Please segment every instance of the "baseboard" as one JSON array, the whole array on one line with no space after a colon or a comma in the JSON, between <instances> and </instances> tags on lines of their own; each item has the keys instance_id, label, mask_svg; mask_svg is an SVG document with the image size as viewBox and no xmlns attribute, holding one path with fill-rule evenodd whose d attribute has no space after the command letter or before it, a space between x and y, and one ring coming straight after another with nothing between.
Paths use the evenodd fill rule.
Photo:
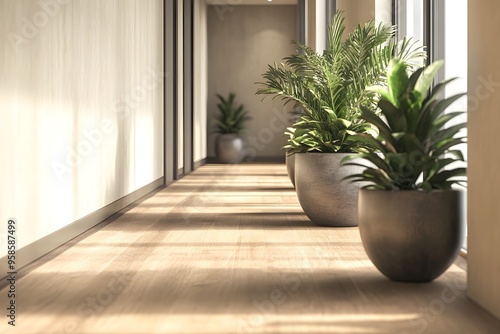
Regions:
<instances>
[{"instance_id":1,"label":"baseboard","mask_svg":"<svg viewBox=\"0 0 500 334\"><path fill-rule=\"evenodd\" d=\"M177 176L176 178L177 180L182 178L183 177L185 173L184 172L184 167L180 168L177 171Z\"/></svg>"},{"instance_id":2,"label":"baseboard","mask_svg":"<svg viewBox=\"0 0 500 334\"><path fill-rule=\"evenodd\" d=\"M45 255L105 220L109 217L148 194L159 188L164 187L164 179L163 177L143 187L86 216L46 236L36 241L17 250L16 259L16 271ZM0 268L4 274L8 272L7 267L7 255L0 259Z\"/></svg>"},{"instance_id":3,"label":"baseboard","mask_svg":"<svg viewBox=\"0 0 500 334\"><path fill-rule=\"evenodd\" d=\"M194 162L194 170L195 170L207 164L207 158L203 158L205 159L202 159L198 161Z\"/></svg>"},{"instance_id":4,"label":"baseboard","mask_svg":"<svg viewBox=\"0 0 500 334\"><path fill-rule=\"evenodd\" d=\"M285 154L282 155L284 156L273 156L253 157L252 159L248 158L243 160L242 163L247 163L245 164L252 163L285 163ZM206 159L206 163L213 164L218 164L220 163L217 159L216 157L207 157Z\"/></svg>"},{"instance_id":5,"label":"baseboard","mask_svg":"<svg viewBox=\"0 0 500 334\"><path fill-rule=\"evenodd\" d=\"M285 154L281 155L283 156L271 156L255 157L250 160L244 159L243 162L246 163L280 163L284 164L285 162Z\"/></svg>"}]
</instances>

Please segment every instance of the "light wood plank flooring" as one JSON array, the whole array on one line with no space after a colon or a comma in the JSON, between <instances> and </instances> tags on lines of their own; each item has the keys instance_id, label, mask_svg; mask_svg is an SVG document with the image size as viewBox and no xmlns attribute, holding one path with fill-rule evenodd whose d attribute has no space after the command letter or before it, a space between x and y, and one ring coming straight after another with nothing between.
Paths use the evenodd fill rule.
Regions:
<instances>
[{"instance_id":1,"label":"light wood plank flooring","mask_svg":"<svg viewBox=\"0 0 500 334\"><path fill-rule=\"evenodd\" d=\"M455 264L441 277L430 284L408 284L389 281L376 270L367 257L360 242L358 228L321 228L312 225L302 211L283 165L267 164L243 165L207 165L169 187L160 191L110 218L104 223L24 269L18 283L18 315L16 328L8 327L5 315L0 325L0 333L215 333L399 333L500 333L500 323L466 298L466 272ZM2 281L1 299L5 302L6 290Z\"/></svg>"}]
</instances>

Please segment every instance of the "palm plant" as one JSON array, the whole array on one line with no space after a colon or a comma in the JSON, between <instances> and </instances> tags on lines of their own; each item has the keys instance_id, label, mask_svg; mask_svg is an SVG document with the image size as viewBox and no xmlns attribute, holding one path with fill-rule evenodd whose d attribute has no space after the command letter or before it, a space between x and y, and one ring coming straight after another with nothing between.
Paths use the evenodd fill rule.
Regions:
<instances>
[{"instance_id":1,"label":"palm plant","mask_svg":"<svg viewBox=\"0 0 500 334\"><path fill-rule=\"evenodd\" d=\"M383 82L386 69L394 54L412 67L425 57L425 53L409 40L403 40L398 43L394 41L395 27L383 24L376 25L372 20L363 26L359 25L343 42L342 38L345 30L343 12L338 12L334 15L329 31L329 47L320 55L307 46L295 42L300 51L283 59L286 63L270 65L262 77L267 81L258 83L263 86L257 90L257 94L272 95L273 99L279 98L288 103L294 103L301 106L306 114L288 130L289 141L285 147L289 153L302 152L331 152L348 153L365 151L366 145L358 141L351 141L351 136L358 133L370 133L372 127L359 118L361 105L370 106L376 105L377 94L364 88Z\"/></svg>"},{"instance_id":2,"label":"palm plant","mask_svg":"<svg viewBox=\"0 0 500 334\"><path fill-rule=\"evenodd\" d=\"M222 134L241 134L244 129L244 122L252 118L248 116L248 111L246 111L243 105L236 106L235 101L235 93L230 93L227 99L221 95L217 94L219 101L217 105L220 112L219 116L216 120L216 128L215 132Z\"/></svg>"},{"instance_id":3,"label":"palm plant","mask_svg":"<svg viewBox=\"0 0 500 334\"><path fill-rule=\"evenodd\" d=\"M392 60L388 70L388 87L373 87L368 90L381 94L381 99L378 104L383 117L379 117L373 110L363 107L361 118L378 129L379 135L375 138L368 135L357 135L350 138L355 142L364 143L379 151L379 154L371 152L361 154L355 157L361 158L370 163L372 167L366 167L362 173L352 175L346 178L355 181L369 182L364 188L388 190L428 190L439 189L448 190L456 183L463 184L466 168L456 166L456 162L464 162L464 157L460 150L454 149L456 145L465 143L465 138L457 136L467 123L460 123L447 127L448 122L464 113L456 112L445 113L446 108L466 94L459 94L440 100L439 95L452 79L439 83L429 94L429 90L435 75L443 64L442 60L417 70L409 77L406 64L397 60ZM351 161L344 164L360 166L359 163Z\"/></svg>"}]
</instances>

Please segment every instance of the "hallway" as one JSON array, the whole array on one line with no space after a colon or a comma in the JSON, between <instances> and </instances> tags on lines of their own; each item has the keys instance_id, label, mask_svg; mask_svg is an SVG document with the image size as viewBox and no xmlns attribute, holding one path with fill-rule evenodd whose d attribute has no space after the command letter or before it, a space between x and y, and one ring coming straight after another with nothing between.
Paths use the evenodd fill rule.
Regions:
<instances>
[{"instance_id":1,"label":"hallway","mask_svg":"<svg viewBox=\"0 0 500 334\"><path fill-rule=\"evenodd\" d=\"M410 284L391 282L376 270L365 254L356 228L322 228L314 226L302 212L284 165L270 164L248 164L244 165L206 165L168 187L125 209L91 230L22 270L17 285L18 321L15 329L2 322L1 333L280 333L499 333L500 323L466 298L466 276L464 260L460 259L440 278L429 284ZM4 280L0 295L7 294Z\"/></svg>"}]
</instances>

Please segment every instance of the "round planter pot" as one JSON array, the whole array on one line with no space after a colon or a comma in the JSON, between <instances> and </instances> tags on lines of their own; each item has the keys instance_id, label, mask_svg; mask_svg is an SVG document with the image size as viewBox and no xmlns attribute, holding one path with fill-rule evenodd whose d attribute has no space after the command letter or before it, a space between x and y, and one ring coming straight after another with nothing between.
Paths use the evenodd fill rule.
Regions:
<instances>
[{"instance_id":1,"label":"round planter pot","mask_svg":"<svg viewBox=\"0 0 500 334\"><path fill-rule=\"evenodd\" d=\"M244 142L242 138L238 135L234 134L222 134L217 137L216 146L216 155L219 162L224 163L232 163L234 164L239 163L243 160L244 156L243 152L244 146Z\"/></svg>"},{"instance_id":2,"label":"round planter pot","mask_svg":"<svg viewBox=\"0 0 500 334\"><path fill-rule=\"evenodd\" d=\"M294 187L295 187L295 154L289 155L287 153L286 158L286 163L288 175Z\"/></svg>"},{"instance_id":3,"label":"round planter pot","mask_svg":"<svg viewBox=\"0 0 500 334\"><path fill-rule=\"evenodd\" d=\"M417 282L429 282L441 275L453 262L458 254L463 243L465 232L465 227L463 217L463 193L459 191L402 191L360 190L359 195L359 227L363 245L369 257L375 266L386 276L394 281Z\"/></svg>"},{"instance_id":4,"label":"round planter pot","mask_svg":"<svg viewBox=\"0 0 500 334\"><path fill-rule=\"evenodd\" d=\"M357 226L358 190L363 184L341 180L347 176L356 173L360 173L363 169L362 167L350 166L341 166L341 160L351 154L333 153L295 153L295 185L297 194L301 207L305 213L313 223L319 226L344 227L353 226Z\"/></svg>"}]
</instances>

